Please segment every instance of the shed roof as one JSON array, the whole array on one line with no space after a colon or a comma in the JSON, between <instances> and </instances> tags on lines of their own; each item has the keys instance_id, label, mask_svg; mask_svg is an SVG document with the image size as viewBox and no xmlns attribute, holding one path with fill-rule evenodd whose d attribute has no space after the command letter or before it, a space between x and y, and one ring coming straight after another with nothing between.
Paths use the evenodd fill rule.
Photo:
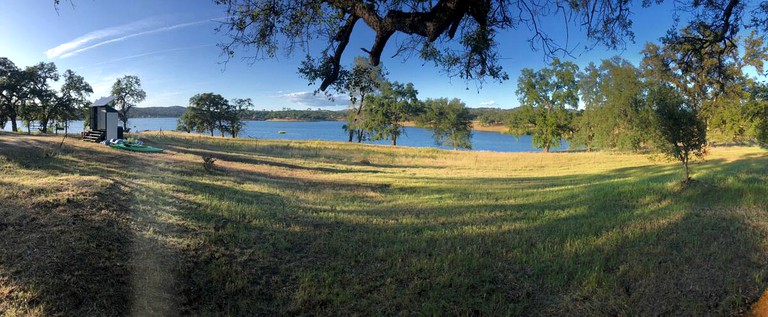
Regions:
<instances>
[{"instance_id":1,"label":"shed roof","mask_svg":"<svg viewBox=\"0 0 768 317\"><path fill-rule=\"evenodd\" d=\"M99 107L106 106L113 102L115 99L116 98L109 96L111 97L103 97L95 101L91 106L92 107Z\"/></svg>"}]
</instances>

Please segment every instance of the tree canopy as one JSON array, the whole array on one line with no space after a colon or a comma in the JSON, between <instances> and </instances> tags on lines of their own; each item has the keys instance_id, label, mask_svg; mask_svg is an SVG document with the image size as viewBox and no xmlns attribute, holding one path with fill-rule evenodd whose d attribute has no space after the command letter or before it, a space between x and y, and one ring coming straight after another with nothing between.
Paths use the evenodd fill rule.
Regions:
<instances>
[{"instance_id":1,"label":"tree canopy","mask_svg":"<svg viewBox=\"0 0 768 317\"><path fill-rule=\"evenodd\" d=\"M684 168L684 182L691 182L689 163L692 158L701 157L705 154L706 138L706 127L703 121L698 116L696 107L686 103L685 99L674 89L665 84L658 84L651 88L648 95L648 100L654 111L654 122L659 136L657 145L661 152L681 162Z\"/></svg>"},{"instance_id":2,"label":"tree canopy","mask_svg":"<svg viewBox=\"0 0 768 317\"><path fill-rule=\"evenodd\" d=\"M419 100L417 98L418 92L414 87L412 83L404 84L398 82L388 83L383 84L380 95L371 96L366 100L369 104L366 108L366 125L370 130L372 140L376 140L387 139L391 140L393 145L397 145L397 139L403 133L402 128L403 121L415 118L422 110Z\"/></svg>"},{"instance_id":3,"label":"tree canopy","mask_svg":"<svg viewBox=\"0 0 768 317\"><path fill-rule=\"evenodd\" d=\"M117 106L119 120L123 122L123 127L125 131L128 131L127 123L129 118L128 116L129 112L136 104L145 100L146 96L146 92L141 87L141 81L137 76L131 75L127 75L121 78L118 78L112 87L111 94L115 97L115 101Z\"/></svg>"},{"instance_id":4,"label":"tree canopy","mask_svg":"<svg viewBox=\"0 0 768 317\"><path fill-rule=\"evenodd\" d=\"M570 62L562 62L556 58L549 67L538 70L523 69L518 82L517 94L521 104L521 111L513 112L509 125L511 133L518 136L527 133L532 133L534 146L538 148L543 148L545 152L549 152L550 148L560 146L561 140L568 131L570 126L570 114L567 108L574 109L578 106L578 86L576 77L579 67Z\"/></svg>"},{"instance_id":5,"label":"tree canopy","mask_svg":"<svg viewBox=\"0 0 768 317\"><path fill-rule=\"evenodd\" d=\"M354 29L363 23L375 33L368 48L362 48L373 66L379 66L385 47L396 38L396 55L414 55L441 68L450 75L470 80L506 80L508 76L499 64L500 53L496 41L501 31L513 29L527 29L531 31L528 41L531 48L542 49L547 56L570 52L573 48L556 41L543 28L547 18L557 16L564 18L567 28L573 27L584 33L590 42L587 46L601 45L612 49L621 48L629 41L634 41L632 14L640 8L660 3L665 0L583 0L567 1L501 0L497 1L477 0L443 0L435 1L413 0L311 0L291 1L269 0L214 0L227 7L227 18L219 29L229 35L229 40L221 45L228 56L234 56L237 48L255 49L254 58L273 58L282 50L288 55L299 49L308 55L300 72L308 78L321 80L319 89L324 91L343 77L342 55L346 52ZM702 51L718 51L726 48L737 36L743 26L767 32L768 5L747 0L702 0L675 4L678 9L692 18L681 27L690 30L682 39ZM319 51L311 50L308 44L313 41L325 43Z\"/></svg>"},{"instance_id":6,"label":"tree canopy","mask_svg":"<svg viewBox=\"0 0 768 317\"><path fill-rule=\"evenodd\" d=\"M222 137L227 133L236 138L242 129L243 125L242 118L245 112L252 107L252 102L250 98L246 99L234 99L230 102L221 95L213 93L202 93L191 97L186 111L178 120L178 130L189 132L195 131L199 133L209 132L212 137L217 129Z\"/></svg>"},{"instance_id":7,"label":"tree canopy","mask_svg":"<svg viewBox=\"0 0 768 317\"><path fill-rule=\"evenodd\" d=\"M460 148L471 149L472 125L468 109L465 104L458 99L454 98L449 101L446 97L436 99L428 99L424 101L424 111L417 120L419 125L432 130L434 139L437 144L451 146L456 150Z\"/></svg>"}]
</instances>

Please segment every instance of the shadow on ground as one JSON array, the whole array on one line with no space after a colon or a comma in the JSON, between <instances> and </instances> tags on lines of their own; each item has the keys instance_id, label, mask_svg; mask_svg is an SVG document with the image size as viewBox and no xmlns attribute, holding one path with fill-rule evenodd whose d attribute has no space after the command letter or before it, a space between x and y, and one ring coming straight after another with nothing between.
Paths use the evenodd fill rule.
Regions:
<instances>
[{"instance_id":1,"label":"shadow on ground","mask_svg":"<svg viewBox=\"0 0 768 317\"><path fill-rule=\"evenodd\" d=\"M11 203L0 208L0 232L12 236L0 242L0 270L11 283L34 293L31 297L49 312L77 315L122 315L128 312L243 315L467 315L590 316L645 315L717 316L743 313L768 285L768 159L756 156L729 162L712 160L695 167L700 182L685 188L675 184L680 171L669 165L617 169L606 173L544 177L420 177L416 186L394 175L377 186L365 185L372 198L353 195L355 180L327 182L297 176L270 178L257 171L224 172L210 176L188 161L162 165L156 163L172 157L98 156L81 147L62 158L30 162L38 146L32 141L0 154L14 169L50 171L54 175L104 175L124 201L96 195L83 209L68 201L39 206ZM111 159L131 168L114 171ZM310 201L312 193L320 193L326 200ZM311 172L337 174L336 167ZM264 190L247 189L243 184L263 185ZM200 149L178 150L200 156ZM241 163L264 164L247 158ZM296 197L304 187L309 195ZM103 207L95 202L113 201Z\"/></svg>"}]
</instances>

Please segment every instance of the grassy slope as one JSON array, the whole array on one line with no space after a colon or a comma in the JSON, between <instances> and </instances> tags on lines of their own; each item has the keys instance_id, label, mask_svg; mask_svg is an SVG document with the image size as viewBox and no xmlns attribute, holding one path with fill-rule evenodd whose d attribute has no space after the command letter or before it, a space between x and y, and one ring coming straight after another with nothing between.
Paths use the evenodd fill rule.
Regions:
<instances>
[{"instance_id":1,"label":"grassy slope","mask_svg":"<svg viewBox=\"0 0 768 317\"><path fill-rule=\"evenodd\" d=\"M675 183L681 176L677 165L650 161L646 156L597 153L543 154L512 154L396 148L339 143L236 140L153 133L141 137L168 150L164 155L121 152L99 145L67 140L63 150L51 151L60 139L0 134L0 290L0 315L110 315L160 313L205 314L311 314L326 315L372 314L625 315L725 315L743 313L768 284L768 154L755 148L716 148L704 163L694 165L694 177L702 181L684 190ZM219 158L213 176L202 169L202 154Z\"/></svg>"}]
</instances>

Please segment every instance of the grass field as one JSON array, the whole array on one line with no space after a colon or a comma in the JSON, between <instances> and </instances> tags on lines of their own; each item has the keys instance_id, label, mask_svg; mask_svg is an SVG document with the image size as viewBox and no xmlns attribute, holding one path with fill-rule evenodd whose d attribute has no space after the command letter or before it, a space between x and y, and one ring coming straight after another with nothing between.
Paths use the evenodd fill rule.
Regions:
<instances>
[{"instance_id":1,"label":"grass field","mask_svg":"<svg viewBox=\"0 0 768 317\"><path fill-rule=\"evenodd\" d=\"M693 165L695 183L683 189L678 164L650 160L648 156L610 153L505 153L463 152L309 141L238 140L165 133L144 133L140 137L153 146L166 148L166 154L129 153L68 138L59 150L60 138L2 134L0 139L0 315L340 315L713 316L745 314L768 286L768 152L755 148L714 148L705 161ZM201 156L217 157L213 173L204 171Z\"/></svg>"}]
</instances>

